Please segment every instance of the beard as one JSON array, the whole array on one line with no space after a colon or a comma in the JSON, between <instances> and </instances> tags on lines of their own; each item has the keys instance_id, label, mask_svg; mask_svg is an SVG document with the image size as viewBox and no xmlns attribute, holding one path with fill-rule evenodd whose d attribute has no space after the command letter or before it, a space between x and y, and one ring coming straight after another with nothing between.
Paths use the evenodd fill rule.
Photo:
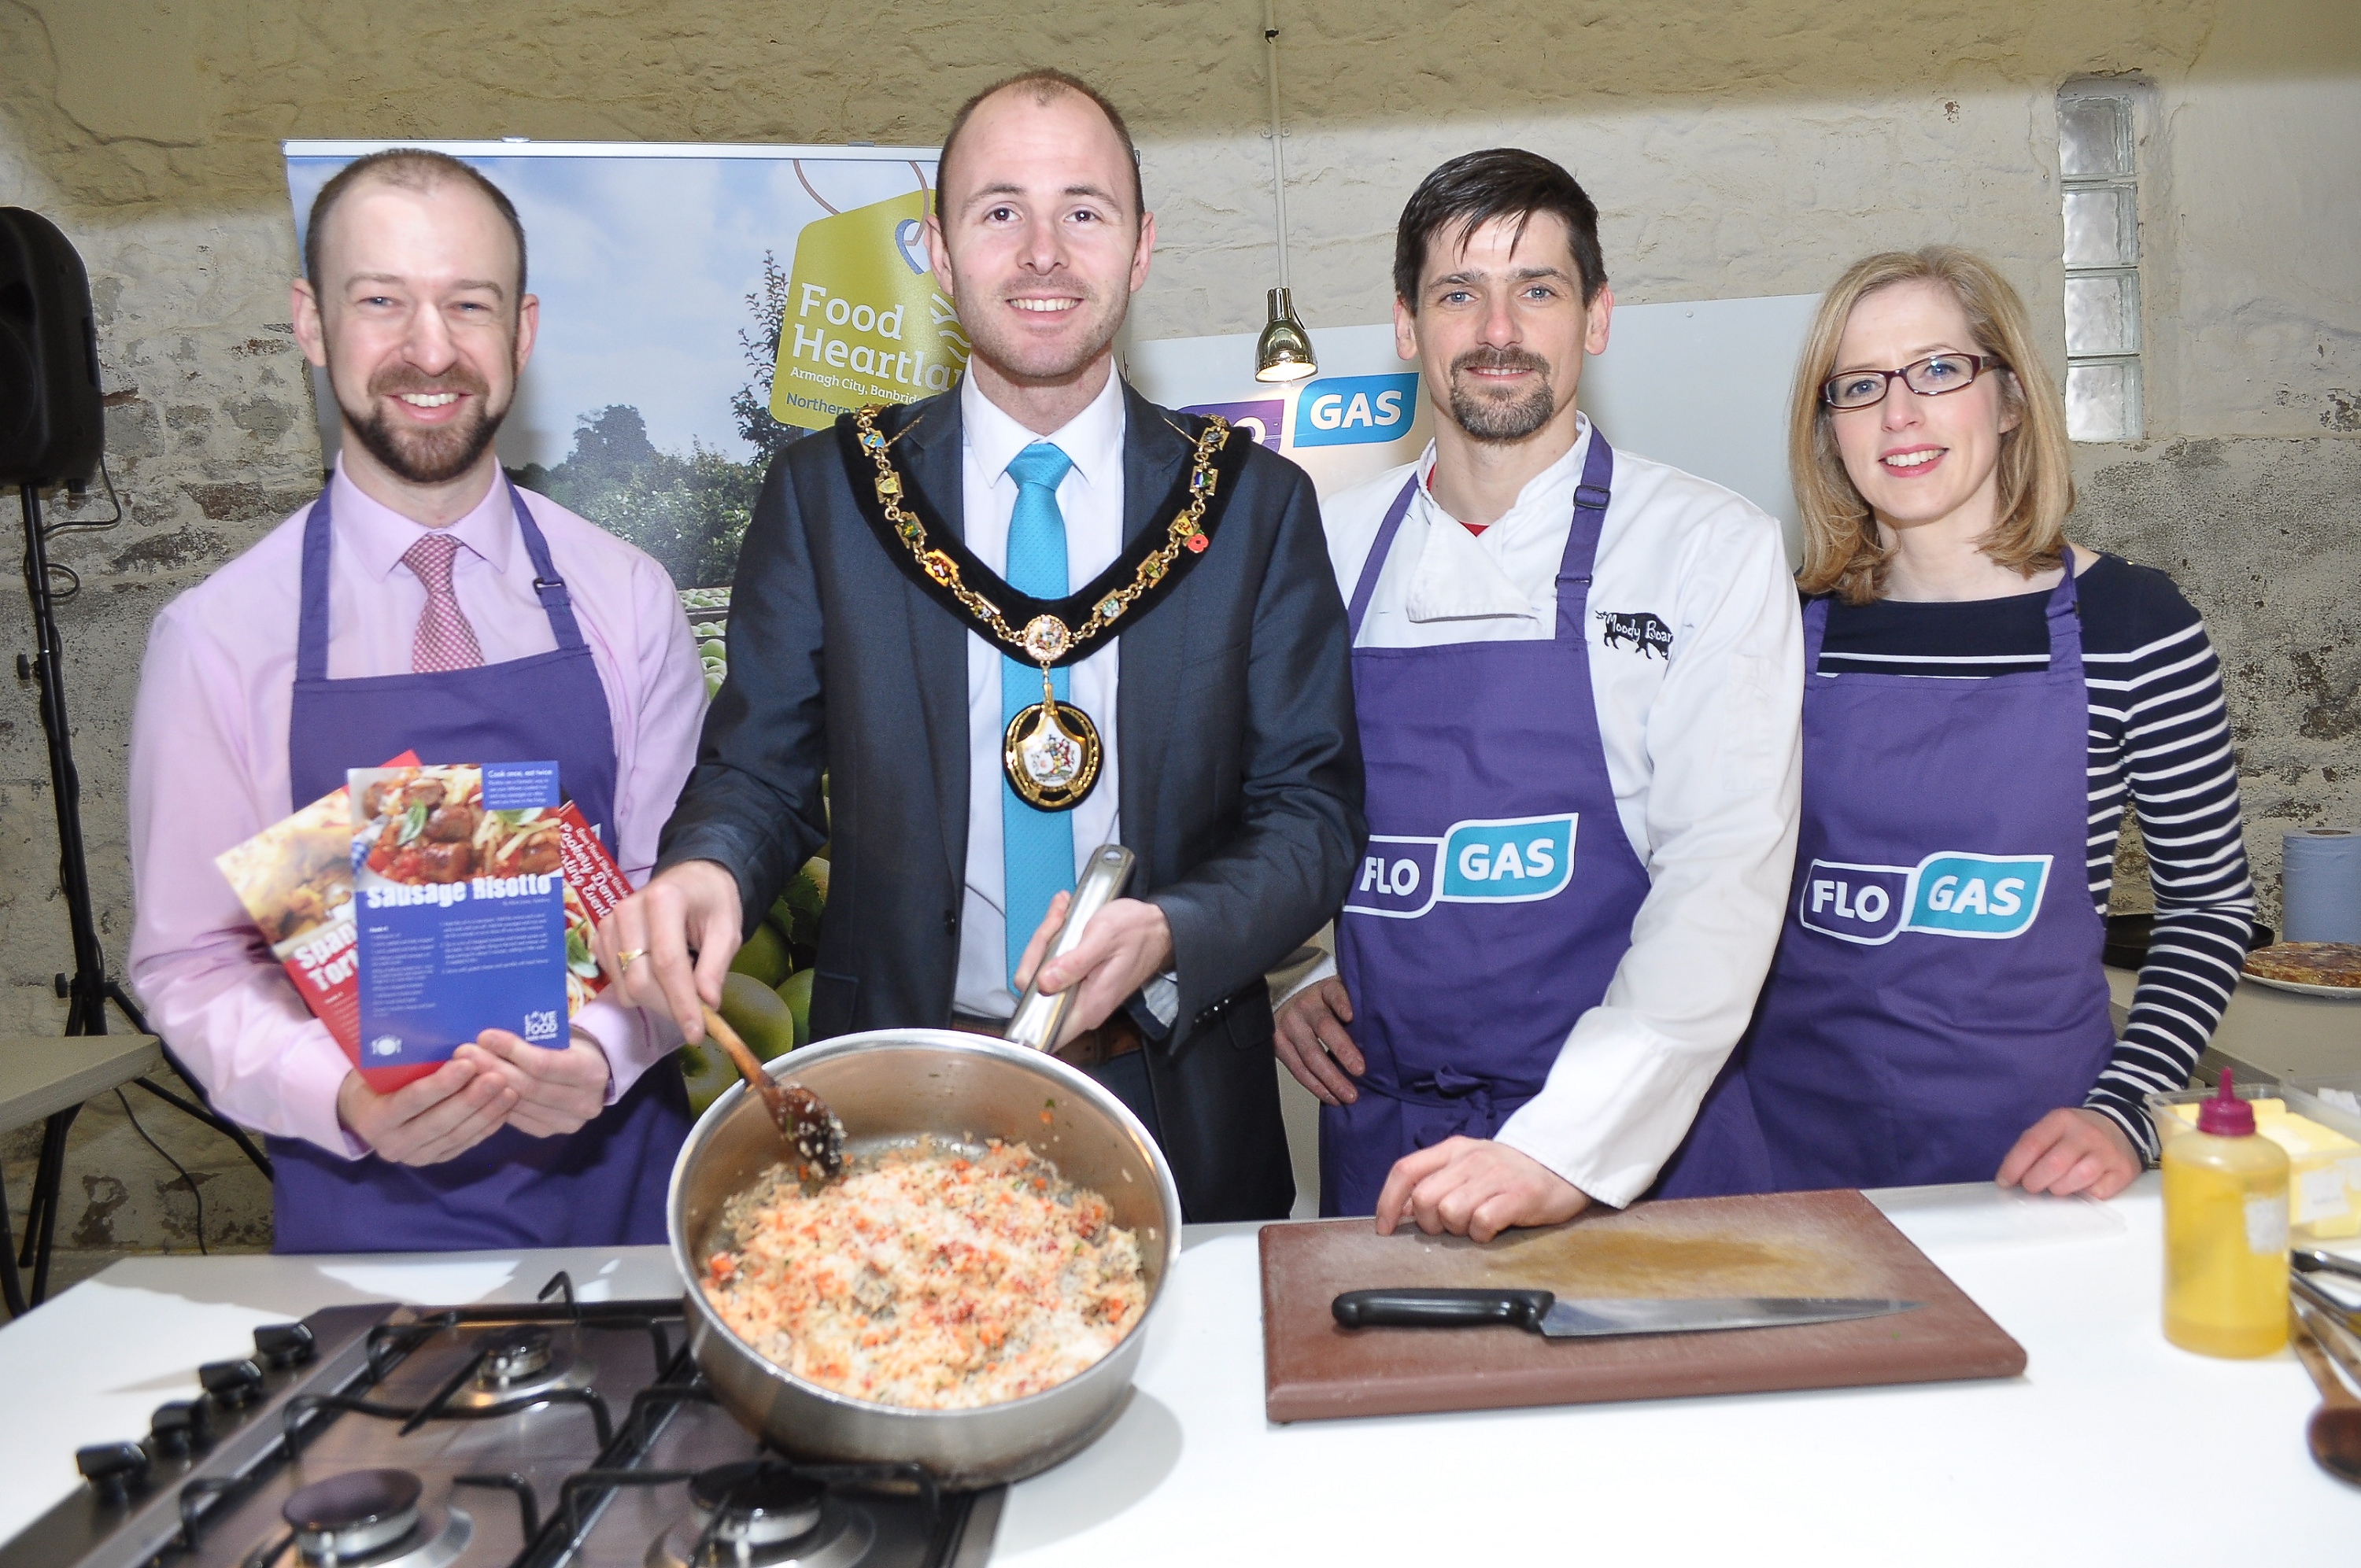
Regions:
<instances>
[{"instance_id":1,"label":"beard","mask_svg":"<svg viewBox=\"0 0 2361 1568\"><path fill-rule=\"evenodd\" d=\"M508 410L489 407L489 386L469 366L456 364L438 377L428 377L398 364L373 375L368 385L369 403L365 411L357 411L337 395L345 423L374 458L403 481L419 486L441 485L456 479L474 466L489 447ZM448 426L422 429L394 427L382 407L384 401L405 392L429 393L453 390L468 394L468 413Z\"/></svg>"},{"instance_id":2,"label":"beard","mask_svg":"<svg viewBox=\"0 0 2361 1568\"><path fill-rule=\"evenodd\" d=\"M1084 319L1075 334L1060 344L1045 344L1029 340L1000 313L1007 297L996 294L972 323L962 313L960 324L970 339L972 353L1014 383L1056 383L1071 378L1107 351L1126 319L1129 293L1119 290L1112 302L1102 297L1096 287L1083 283L1084 297L1071 313Z\"/></svg>"},{"instance_id":3,"label":"beard","mask_svg":"<svg viewBox=\"0 0 2361 1568\"><path fill-rule=\"evenodd\" d=\"M1482 442L1508 443L1523 440L1547 426L1557 411L1548 361L1520 349L1475 349L1457 357L1451 366L1450 407L1454 420L1470 437ZM1515 369L1534 372L1538 382L1530 392L1509 400L1486 394L1464 380L1462 373L1478 369Z\"/></svg>"}]
</instances>

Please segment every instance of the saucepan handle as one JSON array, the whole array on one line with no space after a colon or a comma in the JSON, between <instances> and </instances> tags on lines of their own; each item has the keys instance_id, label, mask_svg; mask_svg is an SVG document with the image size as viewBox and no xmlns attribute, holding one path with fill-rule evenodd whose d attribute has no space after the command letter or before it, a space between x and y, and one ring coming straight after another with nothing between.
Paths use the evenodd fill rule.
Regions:
<instances>
[{"instance_id":1,"label":"saucepan handle","mask_svg":"<svg viewBox=\"0 0 2361 1568\"><path fill-rule=\"evenodd\" d=\"M1334 1299L1331 1308L1336 1321L1345 1327L1449 1327L1499 1324L1536 1331L1555 1299L1547 1290L1420 1288L1397 1288L1344 1292Z\"/></svg>"},{"instance_id":2,"label":"saucepan handle","mask_svg":"<svg viewBox=\"0 0 2361 1568\"><path fill-rule=\"evenodd\" d=\"M1043 961L1069 953L1081 943L1089 921L1125 889L1136 861L1133 852L1119 843L1108 843L1094 850L1076 888L1064 923ZM1045 1052L1054 1045L1074 991L1071 986L1053 995L1041 995L1037 985L1028 984L1004 1035L1010 1042Z\"/></svg>"}]
</instances>

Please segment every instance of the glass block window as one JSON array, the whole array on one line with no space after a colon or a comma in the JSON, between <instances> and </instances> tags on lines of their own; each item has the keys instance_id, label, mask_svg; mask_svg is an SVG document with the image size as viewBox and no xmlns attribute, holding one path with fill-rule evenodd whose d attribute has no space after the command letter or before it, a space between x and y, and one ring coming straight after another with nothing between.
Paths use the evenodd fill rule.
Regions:
<instances>
[{"instance_id":1,"label":"glass block window","mask_svg":"<svg viewBox=\"0 0 2361 1568\"><path fill-rule=\"evenodd\" d=\"M2064 308L2068 356L2067 397L2069 434L2079 442L2137 441L2143 433L2141 361L2142 334L2134 102L2128 90L2081 84L2060 92L2058 106L2063 201Z\"/></svg>"}]
</instances>

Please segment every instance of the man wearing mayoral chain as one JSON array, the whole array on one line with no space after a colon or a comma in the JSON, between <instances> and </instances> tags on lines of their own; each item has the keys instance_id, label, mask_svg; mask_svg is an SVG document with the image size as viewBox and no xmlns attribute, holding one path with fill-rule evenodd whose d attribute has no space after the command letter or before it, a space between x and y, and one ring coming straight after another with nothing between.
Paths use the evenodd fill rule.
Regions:
<instances>
[{"instance_id":1,"label":"man wearing mayoral chain","mask_svg":"<svg viewBox=\"0 0 2361 1568\"><path fill-rule=\"evenodd\" d=\"M1138 857L1128 895L1106 905L1072 951L1039 967L1043 992L1076 991L1056 1050L1123 1099L1166 1150L1191 1221L1284 1217L1293 1191L1268 1050L1273 1021L1263 973L1341 904L1365 835L1346 629L1310 481L1225 425L1153 406L1115 375L1112 341L1148 272L1156 233L1124 120L1098 93L1064 73L1036 70L986 90L961 110L945 139L928 236L934 274L974 349L958 388L906 407L862 411L785 451L767 475L735 578L729 667L652 883L601 927L601 954L634 1001L668 1010L693 1040L744 932L824 839L833 870L810 1010L814 1038L888 1026L1002 1027L1060 924L1079 871L1100 845L1120 840Z\"/></svg>"}]
</instances>

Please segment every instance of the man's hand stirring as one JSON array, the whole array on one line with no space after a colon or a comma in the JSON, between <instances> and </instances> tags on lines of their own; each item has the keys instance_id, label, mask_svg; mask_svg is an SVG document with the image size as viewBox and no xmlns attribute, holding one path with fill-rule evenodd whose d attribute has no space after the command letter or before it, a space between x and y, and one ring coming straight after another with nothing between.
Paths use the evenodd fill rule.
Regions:
<instances>
[{"instance_id":1,"label":"man's hand stirring","mask_svg":"<svg viewBox=\"0 0 2361 1568\"><path fill-rule=\"evenodd\" d=\"M717 861L689 861L665 869L617 907L594 933L593 952L624 1003L671 1015L691 1044L704 1038L703 1007L719 1005L724 980L742 939L742 913L735 877Z\"/></svg>"}]
</instances>

